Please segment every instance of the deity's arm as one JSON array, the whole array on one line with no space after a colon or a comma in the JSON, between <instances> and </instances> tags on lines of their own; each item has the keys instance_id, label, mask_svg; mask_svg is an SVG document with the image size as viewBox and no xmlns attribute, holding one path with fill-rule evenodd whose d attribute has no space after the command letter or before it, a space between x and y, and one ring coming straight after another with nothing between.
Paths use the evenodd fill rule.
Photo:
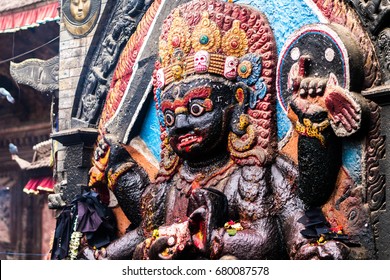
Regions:
<instances>
[{"instance_id":1,"label":"deity's arm","mask_svg":"<svg viewBox=\"0 0 390 280\"><path fill-rule=\"evenodd\" d=\"M105 248L95 251L95 258L122 259L127 258L131 258L136 246L144 240L145 233L144 229L146 210L144 205L154 205L150 194L154 189L154 185L150 183L149 178L144 168L139 165L127 151L127 147L119 143L113 136L110 135L103 138L96 149L95 154L95 164L90 173L91 178L90 182L90 186L103 193L103 188L108 188L113 194L110 198L109 204L113 207L119 206L127 218L131 222L125 234L112 242Z\"/></svg>"},{"instance_id":2,"label":"deity's arm","mask_svg":"<svg viewBox=\"0 0 390 280\"><path fill-rule=\"evenodd\" d=\"M300 219L305 216L305 209L303 203L298 197L295 190L294 178L297 172L292 164L284 158L280 157L276 160L276 164L272 167L272 171L274 182L274 188L275 200L277 204L280 225L288 254L291 259L345 259L348 254L349 248L342 243L332 240L328 241L324 244L311 244L311 240L304 237L300 232L306 228L301 222Z\"/></svg>"},{"instance_id":3,"label":"deity's arm","mask_svg":"<svg viewBox=\"0 0 390 280\"><path fill-rule=\"evenodd\" d=\"M342 137L347 137L362 131L367 121L367 115L369 111L367 103L360 95L339 86L337 80L331 73L328 78L303 77L296 87L289 105L288 115L293 125L298 144L298 152L299 186L298 190L299 196L308 207L317 207L323 205L327 201L334 190L337 178L342 162Z\"/></svg>"},{"instance_id":4,"label":"deity's arm","mask_svg":"<svg viewBox=\"0 0 390 280\"><path fill-rule=\"evenodd\" d=\"M105 257L103 254L103 258L116 260L123 259L131 259L136 248L138 244L140 244L145 239L142 228L140 227L126 233L126 234L109 244L105 250Z\"/></svg>"},{"instance_id":5,"label":"deity's arm","mask_svg":"<svg viewBox=\"0 0 390 280\"><path fill-rule=\"evenodd\" d=\"M139 205L133 205L135 211L140 211L140 219L134 226L130 226L128 231L122 236L112 242L105 248L95 251L94 254L95 258L100 259L130 259L134 258L134 252L139 245L144 243L145 239L150 237L152 231L155 226L161 224L161 217L163 216L164 208L164 203L159 203L165 200L164 199L165 191L163 187L158 188L153 184L149 184L145 189L140 200ZM129 179L127 175L133 175L130 173L128 174L124 174L122 179L125 181Z\"/></svg>"},{"instance_id":6,"label":"deity's arm","mask_svg":"<svg viewBox=\"0 0 390 280\"><path fill-rule=\"evenodd\" d=\"M289 256L293 258L295 254L303 244L308 243L307 239L303 237L300 231L304 229L304 225L297 221L304 215L304 206L296 194L296 180L298 173L293 163L281 156L276 159L275 164L271 167L271 171L273 180L273 188L275 208L277 209L278 220L281 226L281 230L284 238L286 241L286 248Z\"/></svg>"}]
</instances>

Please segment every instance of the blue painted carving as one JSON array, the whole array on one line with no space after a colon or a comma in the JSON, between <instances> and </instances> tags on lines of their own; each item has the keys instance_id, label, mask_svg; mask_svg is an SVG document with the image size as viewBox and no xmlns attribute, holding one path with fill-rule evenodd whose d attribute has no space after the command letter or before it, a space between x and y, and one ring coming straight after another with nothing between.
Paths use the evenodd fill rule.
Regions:
<instances>
[{"instance_id":1,"label":"blue painted carving","mask_svg":"<svg viewBox=\"0 0 390 280\"><path fill-rule=\"evenodd\" d=\"M157 113L156 106L154 101L151 101L148 108L147 113L143 122L140 134L141 139L145 142L148 147L157 160L161 159L160 158L161 147L160 132L160 126L159 122L157 118Z\"/></svg>"},{"instance_id":2,"label":"blue painted carving","mask_svg":"<svg viewBox=\"0 0 390 280\"><path fill-rule=\"evenodd\" d=\"M252 1L239 1L237 2L248 3L252 6L262 11L267 17L269 22L273 29L277 46L277 53L279 54L285 42L292 33L296 30L307 24L318 23L319 19L312 9L307 4L305 0L294 0L290 1L280 0L273 1L261 0L254 0ZM278 103L277 108L278 141L282 140L285 137L291 126L289 120L279 104Z\"/></svg>"}]
</instances>

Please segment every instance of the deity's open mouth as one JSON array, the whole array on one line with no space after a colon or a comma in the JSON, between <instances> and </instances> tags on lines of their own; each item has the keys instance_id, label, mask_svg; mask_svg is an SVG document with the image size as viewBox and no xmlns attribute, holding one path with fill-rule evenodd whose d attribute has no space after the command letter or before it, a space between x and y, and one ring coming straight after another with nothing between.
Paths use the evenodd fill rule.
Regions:
<instances>
[{"instance_id":1,"label":"deity's open mouth","mask_svg":"<svg viewBox=\"0 0 390 280\"><path fill-rule=\"evenodd\" d=\"M178 139L179 143L177 145L178 149L189 148L192 144L201 142L202 141L202 137L201 136L197 136L192 134L185 134L187 135L180 136Z\"/></svg>"}]
</instances>

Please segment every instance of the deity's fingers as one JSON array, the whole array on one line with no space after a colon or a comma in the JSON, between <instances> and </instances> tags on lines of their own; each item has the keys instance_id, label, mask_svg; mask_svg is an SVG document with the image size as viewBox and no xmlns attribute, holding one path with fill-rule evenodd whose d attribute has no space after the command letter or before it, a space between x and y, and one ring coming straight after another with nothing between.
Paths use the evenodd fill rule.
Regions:
<instances>
[{"instance_id":1,"label":"deity's fingers","mask_svg":"<svg viewBox=\"0 0 390 280\"><path fill-rule=\"evenodd\" d=\"M327 241L324 245L317 246L318 250L318 255L320 259L335 259L337 260L344 259L346 255L348 255L349 250L343 243L332 240L329 240L331 241Z\"/></svg>"},{"instance_id":2,"label":"deity's fingers","mask_svg":"<svg viewBox=\"0 0 390 280\"><path fill-rule=\"evenodd\" d=\"M308 85L308 94L310 97L314 97L318 95L318 93L317 92L319 88L318 87L319 83L321 79L317 78L312 78L314 79L311 79Z\"/></svg>"},{"instance_id":3,"label":"deity's fingers","mask_svg":"<svg viewBox=\"0 0 390 280\"><path fill-rule=\"evenodd\" d=\"M302 98L306 98L308 95L309 85L312 79L310 78L306 78L302 80L300 84L298 92L300 97Z\"/></svg>"},{"instance_id":4,"label":"deity's fingers","mask_svg":"<svg viewBox=\"0 0 390 280\"><path fill-rule=\"evenodd\" d=\"M353 129L357 129L358 128L358 124L355 119L353 115L354 111L350 112L352 111L345 109L347 108L343 108L342 110L342 114L343 113L345 118Z\"/></svg>"},{"instance_id":5,"label":"deity's fingers","mask_svg":"<svg viewBox=\"0 0 390 280\"><path fill-rule=\"evenodd\" d=\"M339 116L340 121L344 127L348 132L351 132L352 131L352 127L350 122L348 120L346 116L342 114L338 114L338 118Z\"/></svg>"},{"instance_id":6,"label":"deity's fingers","mask_svg":"<svg viewBox=\"0 0 390 280\"><path fill-rule=\"evenodd\" d=\"M356 107L354 105L350 103L351 104L347 104L351 106L347 106L342 109L345 110L345 113L348 113L355 122L359 122L360 120L360 115L357 111Z\"/></svg>"},{"instance_id":7,"label":"deity's fingers","mask_svg":"<svg viewBox=\"0 0 390 280\"><path fill-rule=\"evenodd\" d=\"M166 249L170 248L176 244L176 239L174 236L166 237L165 236L159 238L154 242L150 248L149 253L149 258L152 260L157 260L166 259L164 260L172 259L173 255L173 254L166 253Z\"/></svg>"},{"instance_id":8,"label":"deity's fingers","mask_svg":"<svg viewBox=\"0 0 390 280\"><path fill-rule=\"evenodd\" d=\"M354 100L345 93L343 89L339 88L331 88L329 93L327 95L325 102L325 104L329 112L331 119L337 124L341 123L348 132L351 132L359 128L359 123L361 117L356 106Z\"/></svg>"},{"instance_id":9,"label":"deity's fingers","mask_svg":"<svg viewBox=\"0 0 390 280\"><path fill-rule=\"evenodd\" d=\"M317 82L316 93L318 96L323 96L327 82L327 80L325 79L319 79L318 84Z\"/></svg>"}]
</instances>

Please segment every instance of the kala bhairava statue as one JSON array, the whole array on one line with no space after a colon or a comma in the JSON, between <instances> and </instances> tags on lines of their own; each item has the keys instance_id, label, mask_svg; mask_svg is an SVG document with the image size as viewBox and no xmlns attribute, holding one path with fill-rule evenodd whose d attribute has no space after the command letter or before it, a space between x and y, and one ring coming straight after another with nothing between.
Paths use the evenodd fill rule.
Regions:
<instances>
[{"instance_id":1,"label":"kala bhairava statue","mask_svg":"<svg viewBox=\"0 0 390 280\"><path fill-rule=\"evenodd\" d=\"M86 245L83 252L85 258L110 259L312 259L348 259L349 249L346 235L336 231L332 236L321 235L327 242L315 242L307 237L310 223L321 224L330 233L320 208L331 196L340 167L337 146L331 146L333 139L353 134L360 129L365 107L364 102L339 85L334 74L310 78L308 69L312 58L304 53L296 58L296 63L289 66L286 80L291 97L288 107L289 116L298 135L298 164L278 151L276 117L276 81L277 55L273 32L265 16L253 7L215 0L195 0L182 5L172 11L163 24L159 44L159 57L154 74L154 93L161 130L162 146L160 168L156 178L150 178L145 170L131 157L126 148L115 139L115 135L105 134L96 151L95 164L101 162L108 163L103 177L91 170L91 186L101 190L105 181L131 223L127 232L104 248L93 250Z\"/></svg>"}]
</instances>

